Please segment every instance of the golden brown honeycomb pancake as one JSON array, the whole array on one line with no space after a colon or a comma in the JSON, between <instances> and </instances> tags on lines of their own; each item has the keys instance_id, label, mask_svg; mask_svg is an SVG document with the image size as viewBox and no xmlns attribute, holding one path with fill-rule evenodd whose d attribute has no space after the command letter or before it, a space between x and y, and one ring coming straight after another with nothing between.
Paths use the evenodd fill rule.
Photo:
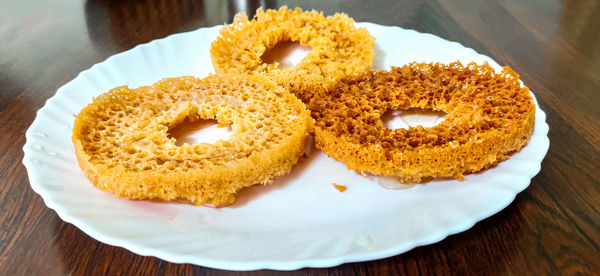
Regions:
<instances>
[{"instance_id":1,"label":"golden brown honeycomb pancake","mask_svg":"<svg viewBox=\"0 0 600 276\"><path fill-rule=\"evenodd\" d=\"M270 183L273 178L289 172L303 154L303 149L309 126L312 120L304 104L285 89L265 77L241 75L212 75L203 79L185 77L164 79L152 85L133 89L119 87L99 96L79 113L76 118L72 137L80 166L94 185L101 189L114 192L117 196L133 199L149 199L169 201L181 201L218 206L226 205L235 201L238 191L247 186ZM176 145L174 138L169 137L168 132L186 119L191 121L203 119L215 119L221 125L230 125L234 133L228 140L218 140L214 144L206 143Z\"/></svg>"},{"instance_id":2,"label":"golden brown honeycomb pancake","mask_svg":"<svg viewBox=\"0 0 600 276\"><path fill-rule=\"evenodd\" d=\"M355 27L353 20L344 14L337 14L326 17L321 13L314 11L303 11L298 8L291 10L284 6L278 10L258 10L254 19L249 20L244 12L236 15L232 24L224 26L220 31L220 35L211 45L211 57L216 72L238 72L267 74L281 85L285 86L293 93L305 102L309 101L315 91L331 87L339 80L344 77L360 74L370 69L373 61L374 47L374 39L365 29ZM277 63L270 64L263 62L262 57L266 51L283 41L295 41L312 49L295 68L279 68Z\"/></svg>"}]
</instances>

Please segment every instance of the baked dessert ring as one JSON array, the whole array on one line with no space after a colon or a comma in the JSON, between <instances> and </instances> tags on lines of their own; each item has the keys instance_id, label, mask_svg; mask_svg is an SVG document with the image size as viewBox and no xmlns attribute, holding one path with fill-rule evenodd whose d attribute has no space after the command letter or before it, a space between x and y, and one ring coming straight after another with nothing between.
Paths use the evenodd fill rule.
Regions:
<instances>
[{"instance_id":1,"label":"baked dessert ring","mask_svg":"<svg viewBox=\"0 0 600 276\"><path fill-rule=\"evenodd\" d=\"M377 175L397 176L402 182L418 182L435 177L451 177L462 179L465 173L480 171L508 158L508 154L524 147L533 131L535 107L528 88L521 86L518 75L506 66L498 74L487 64L479 65L471 63L464 67L459 61L447 65L436 63L413 63L400 67L394 67L389 71L373 71L358 77L343 80L333 89L316 94L308 106L316 122L314 129L316 146L329 156L345 163L348 168L363 174L367 172ZM381 117L386 110L399 110L408 108L430 109L447 113L445 120L435 126L426 128L419 126L406 129L389 129L384 126Z\"/></svg>"},{"instance_id":2,"label":"baked dessert ring","mask_svg":"<svg viewBox=\"0 0 600 276\"><path fill-rule=\"evenodd\" d=\"M234 202L239 189L256 184L268 184L273 178L289 172L303 154L303 149L309 126L312 122L310 114L303 103L283 88L265 77L238 75L212 75L203 79L190 77L168 78L149 86L141 87L133 90L126 87L118 87L96 98L76 116L72 138L80 167L95 186L103 190L114 192L117 196L133 199L148 199L168 201L181 201L207 205L222 206ZM212 144L206 143L175 145L175 138L170 138L168 132L187 118L191 121L202 119L215 119L221 125L230 125L234 132L228 140L220 140Z\"/></svg>"},{"instance_id":3,"label":"baked dessert ring","mask_svg":"<svg viewBox=\"0 0 600 276\"><path fill-rule=\"evenodd\" d=\"M219 73L230 72L263 73L268 74L281 85L285 86L293 93L303 101L307 103L315 91L330 87L343 77L359 74L371 68L374 52L374 39L365 29L355 27L354 21L345 14L338 14L326 17L321 13L315 11L305 12L298 8L291 10L285 6L277 10L266 10L258 9L254 19L249 20L244 12L236 15L232 24L224 26L220 31L220 35L211 45L210 51L214 68ZM277 63L270 64L264 63L261 57L269 49L273 48L277 43L290 40L299 42L302 46L310 46L312 49L295 68L279 68Z\"/></svg>"}]
</instances>

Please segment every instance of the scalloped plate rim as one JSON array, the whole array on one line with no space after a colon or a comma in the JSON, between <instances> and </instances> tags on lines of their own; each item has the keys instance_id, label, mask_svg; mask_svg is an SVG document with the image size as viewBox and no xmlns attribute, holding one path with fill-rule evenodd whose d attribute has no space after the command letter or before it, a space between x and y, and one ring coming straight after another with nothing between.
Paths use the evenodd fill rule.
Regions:
<instances>
[{"instance_id":1,"label":"scalloped plate rim","mask_svg":"<svg viewBox=\"0 0 600 276\"><path fill-rule=\"evenodd\" d=\"M205 258L195 255L177 256L159 249L141 247L127 240L104 235L100 230L91 226L84 220L73 215L58 203L49 199L48 191L42 188L33 172L33 163L31 158L34 153L28 148L38 126L37 122L42 112L46 111L57 97L66 92L63 88L101 64L140 48L152 46L162 40L174 39L175 37L191 35L195 32L199 32L203 30L220 28L222 24L174 34L139 45L120 53L108 57L104 60L79 73L75 78L61 86L54 95L45 102L44 106L37 111L36 117L26 132L26 142L23 147L24 154L23 163L27 170L30 185L35 192L41 196L47 207L54 210L62 220L72 224L91 237L103 243L124 248L136 254L144 256L153 256L174 263L187 263L221 269L232 270L255 270L262 269L293 270L305 267L314 267L319 268L336 266L344 263L366 261L390 257L407 252L417 247L436 243L451 235L463 232L473 227L476 223L497 213L508 206L514 199L516 195L528 187L532 178L540 172L541 163L549 148L549 140L547 136L549 128L546 122L546 116L539 106L536 98L532 94L536 107L536 124L542 124L543 152L535 161L537 168L527 173L527 183L521 183L518 189L513 189L514 194L496 209L488 209L483 216L472 218L467 222L449 227L444 231L420 240L409 243L397 245L386 250L380 250L372 252L363 252L328 258L309 258L287 261L249 261L243 263L232 261ZM367 22L361 22L356 24L362 27L370 25L374 28L395 29L402 31L406 31L436 39L442 40L447 43L455 44L470 51L475 54L489 58L457 42L447 40L432 34L419 32L415 30L406 29L396 26L388 26Z\"/></svg>"}]
</instances>

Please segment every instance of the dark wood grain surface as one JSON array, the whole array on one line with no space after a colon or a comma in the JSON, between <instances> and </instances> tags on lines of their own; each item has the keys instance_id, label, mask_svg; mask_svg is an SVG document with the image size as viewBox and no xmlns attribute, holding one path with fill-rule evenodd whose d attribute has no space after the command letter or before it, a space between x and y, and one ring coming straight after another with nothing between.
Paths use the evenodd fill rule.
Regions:
<instances>
[{"instance_id":1,"label":"dark wood grain surface","mask_svg":"<svg viewBox=\"0 0 600 276\"><path fill-rule=\"evenodd\" d=\"M331 268L298 270L294 274L452 274L600 274L600 15L600 0L471 1L436 1L352 0L330 1L305 0L289 1L217 1L183 0L118 1L30 0L16 1L0 0L0 275L123 274L237 274L191 265L170 263L153 257L141 257L121 248L105 245L91 238L75 227L62 221L30 187L22 161L26 130L43 104L61 86L92 65L138 44L179 32L230 22L235 12L246 10L251 14L258 6L277 7L283 4L321 10L325 13L346 12L356 20L403 27L429 33L460 43L513 68L537 96L540 106L548 115L550 147L539 174L532 180L530 187L518 195L513 203L501 212L475 225L472 229L452 236L436 244L420 247L401 255L376 261L345 264ZM274 271L259 271L253 273L270 275Z\"/></svg>"}]
</instances>

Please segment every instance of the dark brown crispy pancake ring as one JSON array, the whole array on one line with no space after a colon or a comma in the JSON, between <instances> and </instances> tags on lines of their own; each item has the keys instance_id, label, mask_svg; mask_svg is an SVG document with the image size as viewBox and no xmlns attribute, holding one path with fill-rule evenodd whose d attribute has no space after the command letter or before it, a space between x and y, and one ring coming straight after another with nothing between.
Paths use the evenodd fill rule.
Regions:
<instances>
[{"instance_id":1,"label":"dark brown crispy pancake ring","mask_svg":"<svg viewBox=\"0 0 600 276\"><path fill-rule=\"evenodd\" d=\"M316 146L329 156L345 163L347 167L360 173L369 172L374 174L398 177L405 182L418 182L431 177L453 177L461 180L466 173L482 170L508 158L508 153L522 149L533 132L535 107L528 88L521 86L518 75L506 66L498 74L488 64L480 65L471 63L464 67L459 61L451 64L413 63L386 71L369 72L361 76L343 80L333 89L316 94L308 106L316 123L314 130ZM421 126L399 129L387 129L381 120L382 115L387 109L398 110L411 108L430 109L447 113L444 121L435 126L426 128Z\"/></svg>"}]
</instances>

